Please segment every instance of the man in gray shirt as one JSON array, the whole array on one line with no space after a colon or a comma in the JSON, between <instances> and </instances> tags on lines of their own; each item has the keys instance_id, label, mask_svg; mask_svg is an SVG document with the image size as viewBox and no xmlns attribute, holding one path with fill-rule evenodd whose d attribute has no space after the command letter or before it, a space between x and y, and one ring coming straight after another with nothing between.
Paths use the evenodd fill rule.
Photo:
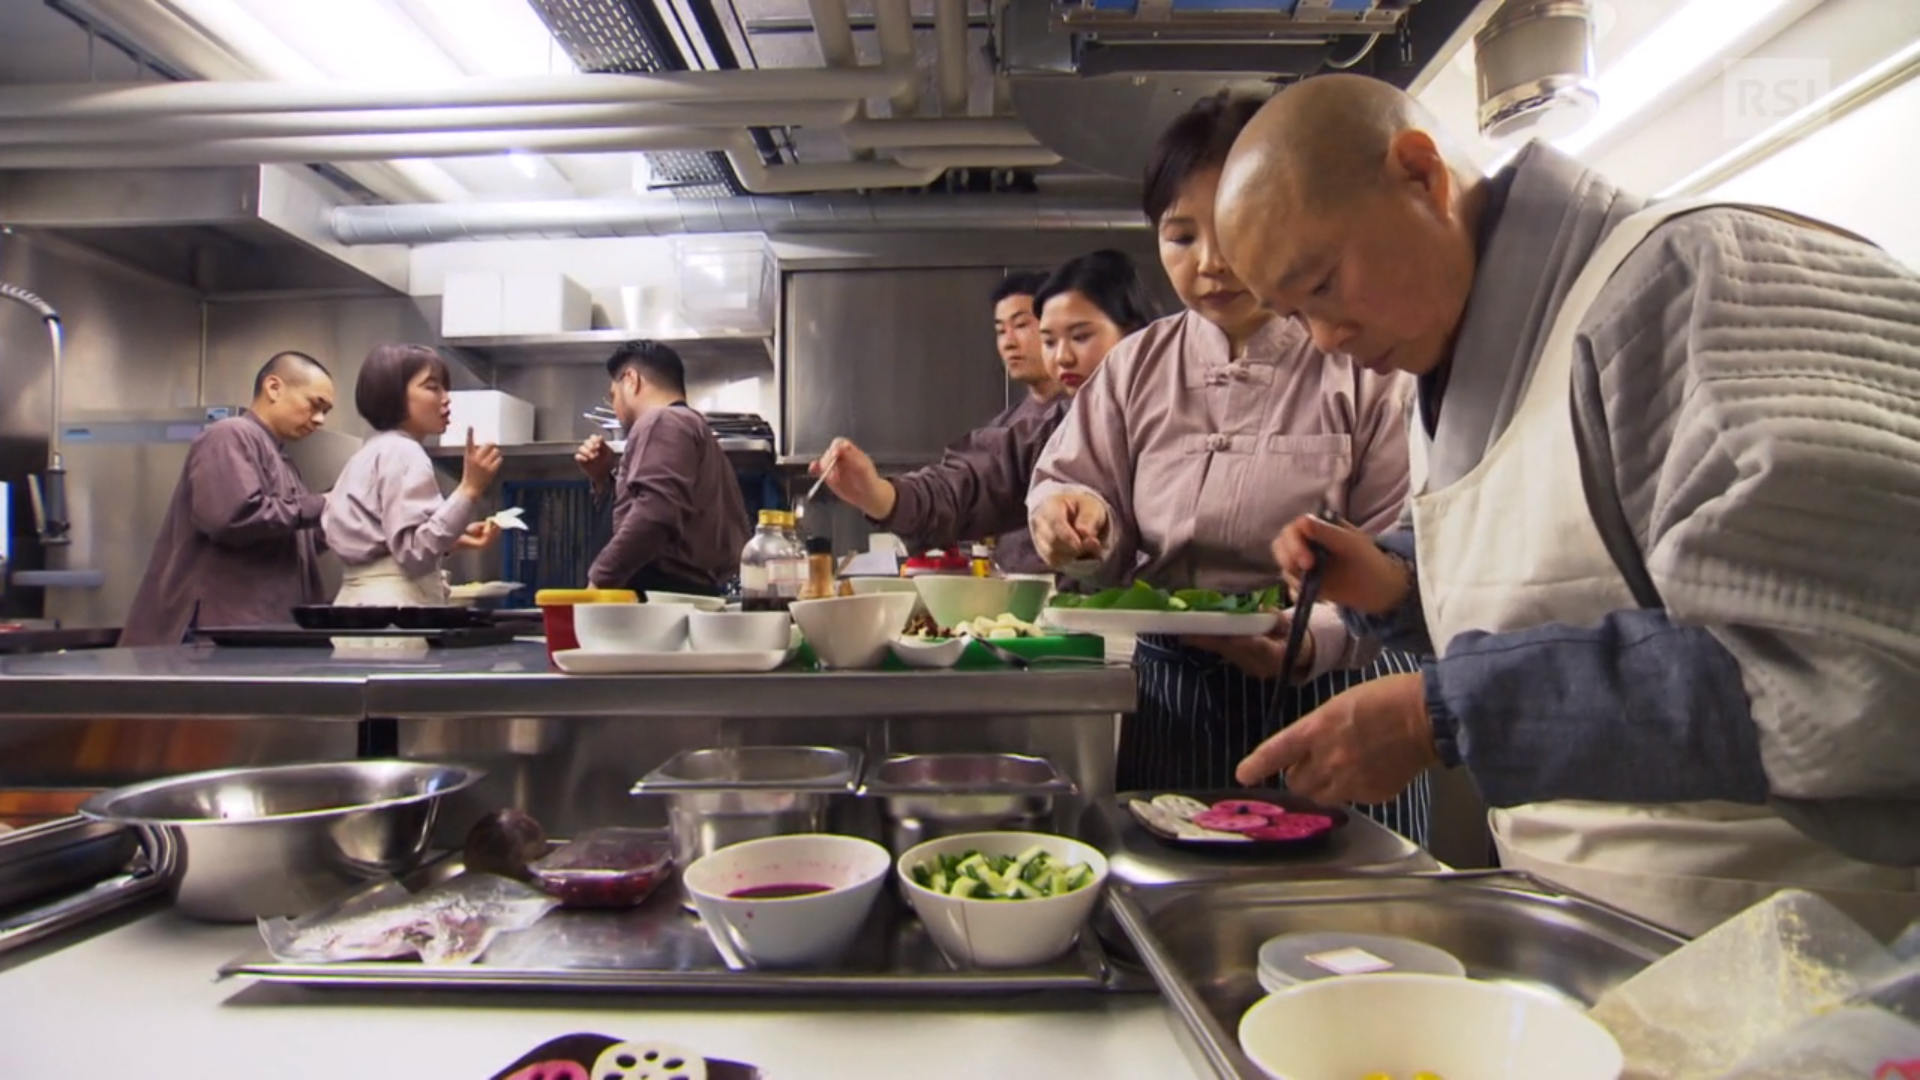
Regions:
<instances>
[{"instance_id":1,"label":"man in gray shirt","mask_svg":"<svg viewBox=\"0 0 1920 1080\"><path fill-rule=\"evenodd\" d=\"M1434 762L1468 767L1489 804L1502 859L1693 934L1786 884L1817 889L1885 928L1920 913L1913 867L1920 863L1920 565L1920 277L1860 239L1766 208L1649 204L1545 146L1527 146L1500 174L1485 178L1407 95L1377 80L1330 75L1284 90L1243 133L1223 174L1217 221L1229 264L1275 310L1305 319L1322 348L1419 376L1417 443L1426 453L1406 527L1379 540L1312 518L1289 525L1276 550L1291 577L1325 562L1324 597L1341 602L1353 627L1431 655L1421 674L1378 680L1341 696L1255 751L1238 773L1248 782L1276 774L1315 798L1380 800Z\"/></svg>"},{"instance_id":2,"label":"man in gray shirt","mask_svg":"<svg viewBox=\"0 0 1920 1080\"><path fill-rule=\"evenodd\" d=\"M256 376L252 404L243 415L214 422L195 438L119 642L122 647L180 644L191 622L203 626L245 626L291 622L291 607L324 601L317 561L324 496L309 492L285 447L321 429L333 405L334 387L328 371L316 360L299 352L283 352L269 359Z\"/></svg>"}]
</instances>

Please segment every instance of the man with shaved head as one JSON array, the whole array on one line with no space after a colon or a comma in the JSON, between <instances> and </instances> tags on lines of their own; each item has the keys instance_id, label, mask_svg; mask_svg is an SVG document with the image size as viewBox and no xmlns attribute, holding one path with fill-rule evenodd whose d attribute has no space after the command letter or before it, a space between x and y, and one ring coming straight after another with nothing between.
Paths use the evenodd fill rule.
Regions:
<instances>
[{"instance_id":1,"label":"man with shaved head","mask_svg":"<svg viewBox=\"0 0 1920 1080\"><path fill-rule=\"evenodd\" d=\"M1351 628L1430 655L1420 674L1377 679L1342 695L1258 748L1238 769L1248 783L1282 772L1291 788L1328 801L1389 799L1430 764L1465 765L1487 799L1501 859L1685 932L1697 933L1785 885L1815 888L1880 928L1903 926L1920 905L1920 558L1920 277L1858 237L1772 209L1699 203L1649 203L1542 144L1530 145L1489 178L1399 89L1357 76L1324 76L1283 91L1243 132L1224 170L1216 216L1227 262L1274 310L1302 318L1322 348L1418 376L1415 492L1401 529L1376 540L1337 524L1302 518L1282 533L1275 554L1294 580L1318 563Z\"/></svg>"},{"instance_id":2,"label":"man with shaved head","mask_svg":"<svg viewBox=\"0 0 1920 1080\"><path fill-rule=\"evenodd\" d=\"M294 605L323 602L318 556L324 496L309 492L285 447L321 429L334 403L334 385L326 368L309 355L288 351L273 355L256 374L252 404L242 415L217 421L196 435L119 643L121 647L180 644L190 626L246 626L289 622Z\"/></svg>"}]
</instances>

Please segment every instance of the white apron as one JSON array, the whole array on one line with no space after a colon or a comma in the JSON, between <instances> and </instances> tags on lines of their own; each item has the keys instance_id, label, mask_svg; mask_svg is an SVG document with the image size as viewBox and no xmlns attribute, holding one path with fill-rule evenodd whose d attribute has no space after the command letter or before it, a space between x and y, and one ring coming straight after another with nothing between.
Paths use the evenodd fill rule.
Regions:
<instances>
[{"instance_id":1,"label":"white apron","mask_svg":"<svg viewBox=\"0 0 1920 1080\"><path fill-rule=\"evenodd\" d=\"M445 573L437 568L417 576L409 575L388 555L369 564L345 566L342 585L335 599L336 606L446 606L450 599ZM400 650L421 651L429 648L424 639L416 637L333 638L334 649L342 651L373 650Z\"/></svg>"},{"instance_id":2,"label":"white apron","mask_svg":"<svg viewBox=\"0 0 1920 1080\"><path fill-rule=\"evenodd\" d=\"M1421 595L1432 642L1442 655L1462 631L1510 632L1550 623L1591 624L1612 612L1639 606L1591 518L1579 471L1571 396L1575 333L1600 289L1651 230L1669 218L1714 204L1703 201L1677 201L1656 206L1621 221L1591 256L1560 311L1511 423L1475 469L1442 491L1416 495L1413 504ZM1503 865L1526 871L1680 933L1695 936L1785 886L1812 888L1869 922L1897 927L1920 910L1915 871L1858 863L1806 837L1765 807L1721 802L1650 805L1555 801L1491 811L1490 825ZM1416 422L1414 436L1424 450L1425 428Z\"/></svg>"}]
</instances>

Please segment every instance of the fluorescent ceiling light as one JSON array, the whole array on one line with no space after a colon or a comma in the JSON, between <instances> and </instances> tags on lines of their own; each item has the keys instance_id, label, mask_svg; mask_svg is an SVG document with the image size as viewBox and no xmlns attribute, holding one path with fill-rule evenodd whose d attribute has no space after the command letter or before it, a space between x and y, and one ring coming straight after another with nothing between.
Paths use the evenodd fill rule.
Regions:
<instances>
[{"instance_id":1,"label":"fluorescent ceiling light","mask_svg":"<svg viewBox=\"0 0 1920 1080\"><path fill-rule=\"evenodd\" d=\"M1575 156L1638 115L1721 56L1740 39L1783 9L1790 0L1693 0L1648 33L1644 39L1598 76L1595 86L1601 104L1597 117L1583 128L1554 142L1555 147Z\"/></svg>"},{"instance_id":2,"label":"fluorescent ceiling light","mask_svg":"<svg viewBox=\"0 0 1920 1080\"><path fill-rule=\"evenodd\" d=\"M523 175L530 179L534 178L539 174L540 168L539 159L533 155L524 151L515 150L509 151L506 156L510 163Z\"/></svg>"},{"instance_id":3,"label":"fluorescent ceiling light","mask_svg":"<svg viewBox=\"0 0 1920 1080\"><path fill-rule=\"evenodd\" d=\"M574 73L577 69L570 58L556 43L551 32L527 0L392 0L400 9L449 52L470 74L502 76Z\"/></svg>"}]
</instances>

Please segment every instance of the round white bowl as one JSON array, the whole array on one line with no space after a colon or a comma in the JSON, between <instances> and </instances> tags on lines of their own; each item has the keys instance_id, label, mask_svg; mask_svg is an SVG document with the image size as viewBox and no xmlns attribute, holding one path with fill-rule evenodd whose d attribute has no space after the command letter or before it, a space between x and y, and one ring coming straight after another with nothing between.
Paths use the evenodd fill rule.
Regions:
<instances>
[{"instance_id":1,"label":"round white bowl","mask_svg":"<svg viewBox=\"0 0 1920 1080\"><path fill-rule=\"evenodd\" d=\"M982 578L952 575L924 575L912 579L932 619L942 628L952 628L975 618L992 618L1007 613L1014 591L1014 584L1003 578Z\"/></svg>"},{"instance_id":2,"label":"round white bowl","mask_svg":"<svg viewBox=\"0 0 1920 1080\"><path fill-rule=\"evenodd\" d=\"M712 612L696 610L688 615L689 640L693 650L707 652L769 652L785 650L789 647L793 624L787 612Z\"/></svg>"},{"instance_id":3,"label":"round white bowl","mask_svg":"<svg viewBox=\"0 0 1920 1080\"><path fill-rule=\"evenodd\" d=\"M1273 1080L1352 1080L1375 1072L1406 1077L1423 1070L1448 1078L1479 1080L1618 1080L1624 1057L1614 1039L1602 1026L1571 1006L1523 988L1437 975L1383 973L1311 981L1265 998L1244 1013L1238 1031L1242 1051Z\"/></svg>"},{"instance_id":4,"label":"round white bowl","mask_svg":"<svg viewBox=\"0 0 1920 1080\"><path fill-rule=\"evenodd\" d=\"M1036 622L1047 601L1054 592L1056 580L1050 575L1018 574L1007 576L1006 580L1013 586L1006 611L1021 620L1030 623Z\"/></svg>"},{"instance_id":5,"label":"round white bowl","mask_svg":"<svg viewBox=\"0 0 1920 1080\"><path fill-rule=\"evenodd\" d=\"M908 667L922 669L946 669L954 666L964 654L969 638L926 639L906 636L900 636L893 639L891 646L894 656Z\"/></svg>"},{"instance_id":6,"label":"round white bowl","mask_svg":"<svg viewBox=\"0 0 1920 1080\"><path fill-rule=\"evenodd\" d=\"M809 832L750 840L719 849L693 862L683 873L683 882L708 933L719 950L749 964L764 967L802 966L830 962L844 952L860 931L886 876L891 856L885 847L858 837ZM780 884L828 885L830 891L789 898L735 899L728 894L741 890Z\"/></svg>"},{"instance_id":7,"label":"round white bowl","mask_svg":"<svg viewBox=\"0 0 1920 1080\"><path fill-rule=\"evenodd\" d=\"M979 968L1008 968L1041 964L1065 954L1073 945L1095 907L1108 876L1108 861L1098 849L1066 837L1050 834L999 831L954 835L916 845L902 854L895 868L908 901L942 951L955 962ZM1023 900L977 900L943 896L915 883L911 868L943 854L958 854L971 849L990 855L1016 855L1037 844L1058 860L1089 865L1095 877L1087 886L1063 896Z\"/></svg>"},{"instance_id":8,"label":"round white bowl","mask_svg":"<svg viewBox=\"0 0 1920 1080\"><path fill-rule=\"evenodd\" d=\"M890 640L903 631L912 613L915 597L904 593L882 593L865 596L839 597L793 602L790 606L791 615L818 659L825 667L847 669L875 668L887 657Z\"/></svg>"},{"instance_id":9,"label":"round white bowl","mask_svg":"<svg viewBox=\"0 0 1920 1080\"><path fill-rule=\"evenodd\" d=\"M648 602L660 604L683 604L691 607L698 611L717 612L725 610L727 606L725 598L649 590L646 594Z\"/></svg>"},{"instance_id":10,"label":"round white bowl","mask_svg":"<svg viewBox=\"0 0 1920 1080\"><path fill-rule=\"evenodd\" d=\"M576 605L573 610L574 631L581 648L597 652L676 652L686 646L688 632L688 616L693 609L688 605L659 603L605 603Z\"/></svg>"},{"instance_id":11,"label":"round white bowl","mask_svg":"<svg viewBox=\"0 0 1920 1080\"><path fill-rule=\"evenodd\" d=\"M915 603L914 612L925 611L924 604L920 602L918 590L913 580L899 577L855 577L846 579L854 595L861 596L889 593L901 593L913 596Z\"/></svg>"}]
</instances>

